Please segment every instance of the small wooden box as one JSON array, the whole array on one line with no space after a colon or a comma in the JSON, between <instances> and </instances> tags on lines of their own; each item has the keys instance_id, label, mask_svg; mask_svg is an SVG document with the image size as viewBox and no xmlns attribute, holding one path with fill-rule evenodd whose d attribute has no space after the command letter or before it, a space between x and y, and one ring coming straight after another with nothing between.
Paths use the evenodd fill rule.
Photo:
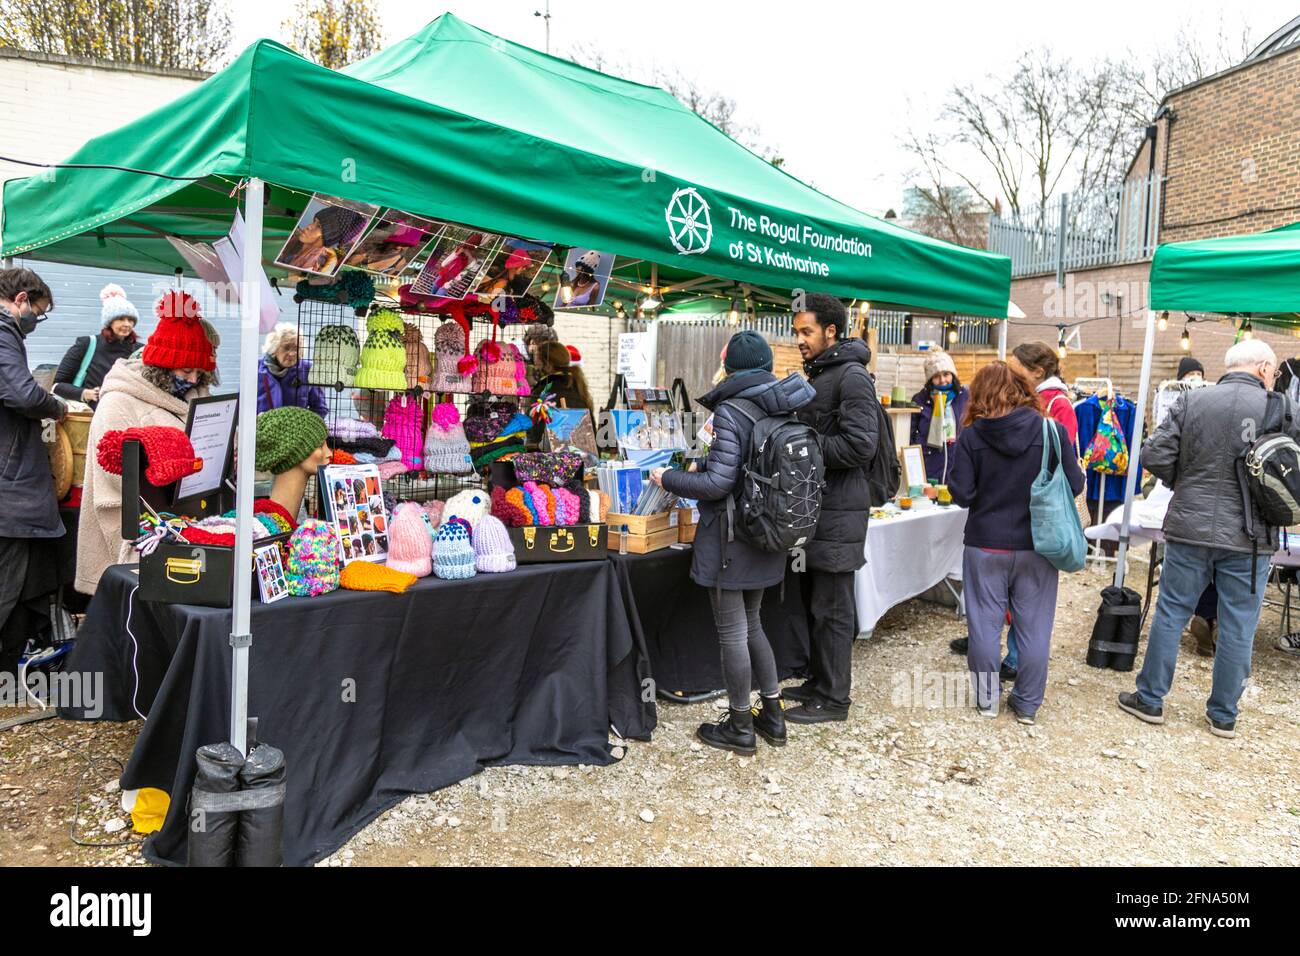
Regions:
<instances>
[{"instance_id":1,"label":"small wooden box","mask_svg":"<svg viewBox=\"0 0 1300 956\"><path fill-rule=\"evenodd\" d=\"M670 527L643 535L629 532L627 536L627 552L631 554L644 554L664 549L678 543L679 529ZM616 552L620 551L620 532L610 526L608 540L610 550Z\"/></svg>"},{"instance_id":2,"label":"small wooden box","mask_svg":"<svg viewBox=\"0 0 1300 956\"><path fill-rule=\"evenodd\" d=\"M607 513L605 523L609 529L611 538L616 537L625 524L630 534L644 536L669 529L672 523L672 512L666 511L661 513L649 515L625 515L614 513Z\"/></svg>"}]
</instances>

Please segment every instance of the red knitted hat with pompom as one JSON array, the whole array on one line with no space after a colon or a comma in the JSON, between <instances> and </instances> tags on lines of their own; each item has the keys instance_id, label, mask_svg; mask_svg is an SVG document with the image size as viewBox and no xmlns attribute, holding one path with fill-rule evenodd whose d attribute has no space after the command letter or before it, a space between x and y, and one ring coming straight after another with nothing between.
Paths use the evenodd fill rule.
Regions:
<instances>
[{"instance_id":1,"label":"red knitted hat with pompom","mask_svg":"<svg viewBox=\"0 0 1300 956\"><path fill-rule=\"evenodd\" d=\"M164 294L154 308L160 323L149 337L143 353L143 362L147 365L170 369L197 369L210 372L215 370L214 348L200 322L201 313L198 301L186 292L172 290Z\"/></svg>"}]
</instances>

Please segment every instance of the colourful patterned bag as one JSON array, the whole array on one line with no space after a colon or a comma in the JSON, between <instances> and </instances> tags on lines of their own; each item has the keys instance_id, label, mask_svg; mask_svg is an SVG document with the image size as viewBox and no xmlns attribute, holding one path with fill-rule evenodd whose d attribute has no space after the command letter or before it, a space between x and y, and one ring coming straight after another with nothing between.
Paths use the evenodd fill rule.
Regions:
<instances>
[{"instance_id":1,"label":"colourful patterned bag","mask_svg":"<svg viewBox=\"0 0 1300 956\"><path fill-rule=\"evenodd\" d=\"M1116 411L1114 403L1102 400L1100 404L1101 413L1098 425L1086 455L1085 462L1088 469L1104 474L1117 475L1127 474L1129 464L1129 453L1123 430Z\"/></svg>"}]
</instances>

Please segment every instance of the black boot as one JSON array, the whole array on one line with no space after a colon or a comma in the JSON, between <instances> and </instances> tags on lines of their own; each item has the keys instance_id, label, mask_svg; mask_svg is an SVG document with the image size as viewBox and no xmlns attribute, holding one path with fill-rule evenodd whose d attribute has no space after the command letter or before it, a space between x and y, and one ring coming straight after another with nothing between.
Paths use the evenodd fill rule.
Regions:
<instances>
[{"instance_id":1,"label":"black boot","mask_svg":"<svg viewBox=\"0 0 1300 956\"><path fill-rule=\"evenodd\" d=\"M751 709L753 727L757 734L763 737L768 744L778 747L785 746L787 739L787 734L784 716L784 702L780 695L772 698L760 696L760 706Z\"/></svg>"},{"instance_id":2,"label":"black boot","mask_svg":"<svg viewBox=\"0 0 1300 956\"><path fill-rule=\"evenodd\" d=\"M704 743L714 747L750 757L757 752L753 716L750 709L741 710L730 709L727 717L718 724L702 724L697 730L697 737Z\"/></svg>"},{"instance_id":3,"label":"black boot","mask_svg":"<svg viewBox=\"0 0 1300 956\"><path fill-rule=\"evenodd\" d=\"M784 699L788 700L792 700L798 703L805 703L813 699L815 680L809 679L799 685L792 687L784 688L782 692Z\"/></svg>"}]
</instances>

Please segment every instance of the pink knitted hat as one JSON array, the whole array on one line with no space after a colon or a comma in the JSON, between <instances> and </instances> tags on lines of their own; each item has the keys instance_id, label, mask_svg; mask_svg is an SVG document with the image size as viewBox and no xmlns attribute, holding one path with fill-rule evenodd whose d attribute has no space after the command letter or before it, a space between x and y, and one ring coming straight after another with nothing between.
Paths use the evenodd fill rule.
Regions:
<instances>
[{"instance_id":1,"label":"pink knitted hat","mask_svg":"<svg viewBox=\"0 0 1300 956\"><path fill-rule=\"evenodd\" d=\"M432 540L426 528L419 507L407 505L399 508L389 525L389 542L387 568L421 577L425 577L432 573Z\"/></svg>"},{"instance_id":2,"label":"pink knitted hat","mask_svg":"<svg viewBox=\"0 0 1300 956\"><path fill-rule=\"evenodd\" d=\"M420 470L423 466L423 456L421 422L421 402L403 394L392 399L386 409L384 419L383 436L394 441L401 452L402 462L408 470Z\"/></svg>"}]
</instances>

